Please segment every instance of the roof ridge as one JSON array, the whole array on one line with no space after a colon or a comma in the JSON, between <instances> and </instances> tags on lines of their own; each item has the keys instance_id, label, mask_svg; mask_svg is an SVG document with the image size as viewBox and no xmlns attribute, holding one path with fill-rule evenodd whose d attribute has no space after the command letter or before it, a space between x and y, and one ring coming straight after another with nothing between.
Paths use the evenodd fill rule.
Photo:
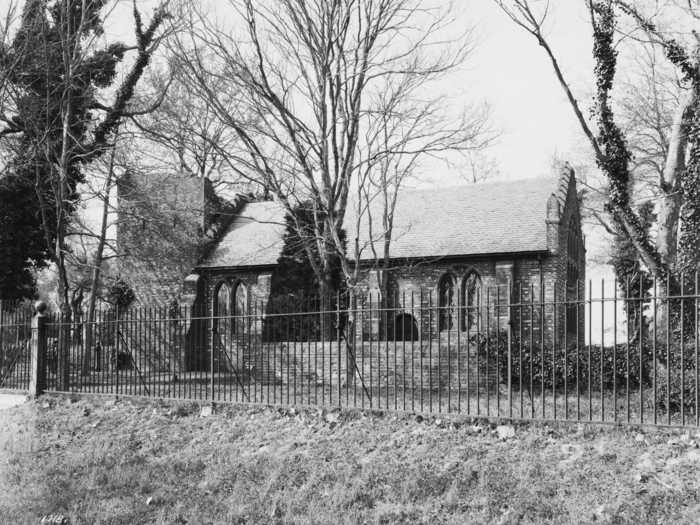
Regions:
<instances>
[{"instance_id":1,"label":"roof ridge","mask_svg":"<svg viewBox=\"0 0 700 525\"><path fill-rule=\"evenodd\" d=\"M546 181L552 183L558 183L561 179L559 175L541 175L543 176L529 177L525 177L514 179L489 181L485 181L473 183L459 184L455 184L447 186L437 186L421 188L416 188L404 187L399 191L414 192L434 191L443 190L452 190L457 188L461 189L466 188L481 188L489 186L517 184L525 182Z\"/></svg>"}]
</instances>

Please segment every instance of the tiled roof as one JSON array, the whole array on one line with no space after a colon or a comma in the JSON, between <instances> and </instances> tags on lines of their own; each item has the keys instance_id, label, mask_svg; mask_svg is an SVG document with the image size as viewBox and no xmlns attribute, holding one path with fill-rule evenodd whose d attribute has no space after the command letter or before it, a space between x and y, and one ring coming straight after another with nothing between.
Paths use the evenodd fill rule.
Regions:
<instances>
[{"instance_id":1,"label":"tiled roof","mask_svg":"<svg viewBox=\"0 0 700 525\"><path fill-rule=\"evenodd\" d=\"M411 258L541 251L547 250L546 221L547 201L554 192L561 201L558 178L553 177L425 190L404 190L399 195L395 212L390 251L392 258ZM371 240L367 221L363 221L359 236L362 253L361 259L373 258L369 242L373 241L380 255L382 247L382 228L373 225ZM374 223L380 223L381 205L377 204L373 213Z\"/></svg>"},{"instance_id":2,"label":"tiled roof","mask_svg":"<svg viewBox=\"0 0 700 525\"><path fill-rule=\"evenodd\" d=\"M391 258L414 258L547 251L546 219L547 201L553 193L562 201L562 183L555 177L551 177L422 190L404 190L400 193L395 212L391 249ZM230 267L275 264L281 251L284 231L284 211L280 204L273 202L247 203L211 255L200 267ZM368 220L363 220L359 235L362 261L373 258L370 243L374 242L379 257L382 251L381 209L378 203L372 206L374 223L370 240ZM354 218L347 217L349 247L354 237Z\"/></svg>"},{"instance_id":3,"label":"tiled roof","mask_svg":"<svg viewBox=\"0 0 700 525\"><path fill-rule=\"evenodd\" d=\"M283 238L285 226L285 212L277 202L267 201L246 204L237 217L233 220L226 233L210 255L199 267L230 267L264 265L271 265L276 263L283 246Z\"/></svg>"}]
</instances>

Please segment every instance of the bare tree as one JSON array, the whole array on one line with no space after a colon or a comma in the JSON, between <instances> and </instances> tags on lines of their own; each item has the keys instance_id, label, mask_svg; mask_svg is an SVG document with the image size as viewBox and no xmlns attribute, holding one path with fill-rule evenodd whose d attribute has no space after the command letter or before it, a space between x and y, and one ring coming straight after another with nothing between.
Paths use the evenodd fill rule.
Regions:
<instances>
[{"instance_id":1,"label":"bare tree","mask_svg":"<svg viewBox=\"0 0 700 525\"><path fill-rule=\"evenodd\" d=\"M661 30L635 6L620 0L587 0L594 45L596 89L594 112L596 123L589 122L574 95L543 29L548 13L549 3L524 0L494 0L515 24L533 36L550 60L555 74L594 153L597 164L607 178L607 207L617 231L632 243L640 259L649 272L664 282L673 271L680 271L697 263L697 255L691 261L678 255L678 248L692 237L687 227L697 205L692 191L696 168L690 164L697 144L691 132L697 112L700 83L697 56L698 42L693 38L685 42L675 37L684 32L693 16L692 4L677 5L688 15L681 23L675 18L675 32ZM619 52L616 36L642 46L643 58L641 74L648 89L646 98L639 95L624 98L621 105L622 119L614 114L612 97ZM637 181L652 175L658 179L651 186L658 195L656 239L652 239L634 205L635 173ZM657 57L653 49L644 46L660 49L677 74L679 84L674 87L668 78L662 79ZM627 15L633 27L619 29L617 12ZM658 11L651 16L661 18L663 13ZM624 129L625 117L630 127ZM680 215L685 215L686 227Z\"/></svg>"},{"instance_id":2,"label":"bare tree","mask_svg":"<svg viewBox=\"0 0 700 525\"><path fill-rule=\"evenodd\" d=\"M436 82L461 64L470 50L470 33L462 31L450 41L441 41L453 25L449 9L428 8L416 0L359 0L255 2L226 2L226 9L238 16L233 27L223 27L201 8L190 6L182 16L190 18L188 32L177 39L174 51L187 71L191 90L207 100L222 123L235 133L237 141L230 158L240 174L261 185L281 203L292 218L299 202L311 202L315 232L307 251L324 297L331 291L331 258L338 257L349 287L355 286L358 266L352 264L356 243L347 248L341 236L352 191L367 196L362 186L369 181L384 191L391 180L395 187L424 157L474 149L484 141L485 114L466 107L452 112L448 100L435 89ZM390 216L380 228L383 236L390 227Z\"/></svg>"},{"instance_id":3,"label":"bare tree","mask_svg":"<svg viewBox=\"0 0 700 525\"><path fill-rule=\"evenodd\" d=\"M139 163L142 169L189 174L194 177L210 179L215 185L235 185L239 178L231 164L230 153L235 146L235 136L228 126L221 121L207 98L193 95L187 83L182 66L176 57L170 57L167 69L156 71L150 76L144 95L151 99L163 99L152 113L132 117L134 140L139 152ZM212 84L210 89L219 90L216 85Z\"/></svg>"}]
</instances>

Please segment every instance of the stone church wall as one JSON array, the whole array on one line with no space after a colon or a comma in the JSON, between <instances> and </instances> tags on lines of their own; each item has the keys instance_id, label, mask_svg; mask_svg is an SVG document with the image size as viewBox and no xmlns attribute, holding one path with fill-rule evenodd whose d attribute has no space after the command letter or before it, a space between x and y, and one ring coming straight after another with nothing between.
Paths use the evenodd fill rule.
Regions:
<instances>
[{"instance_id":1,"label":"stone church wall","mask_svg":"<svg viewBox=\"0 0 700 525\"><path fill-rule=\"evenodd\" d=\"M118 267L121 278L129 284L136 296L136 303L141 305L164 304L180 299L183 289L184 280L235 214L238 203L228 203L217 197L209 180L182 174L150 174L146 177L126 173L118 182L119 221L117 227L117 244L120 252Z\"/></svg>"}]
</instances>

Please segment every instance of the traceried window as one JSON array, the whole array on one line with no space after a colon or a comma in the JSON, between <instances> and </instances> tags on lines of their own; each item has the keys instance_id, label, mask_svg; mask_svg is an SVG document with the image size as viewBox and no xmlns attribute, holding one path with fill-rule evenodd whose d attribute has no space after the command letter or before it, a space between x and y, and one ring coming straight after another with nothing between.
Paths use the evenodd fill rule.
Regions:
<instances>
[{"instance_id":1,"label":"traceried window","mask_svg":"<svg viewBox=\"0 0 700 525\"><path fill-rule=\"evenodd\" d=\"M247 290L243 283L239 283L235 289L233 308L233 313L235 321L233 328L234 328L234 333L239 334L244 334L246 330L245 329L248 320L246 316L248 315Z\"/></svg>"},{"instance_id":2,"label":"traceried window","mask_svg":"<svg viewBox=\"0 0 700 525\"><path fill-rule=\"evenodd\" d=\"M461 321L462 331L478 330L480 326L481 286L481 278L477 272L472 271L464 278L462 289L462 296L461 305L462 303Z\"/></svg>"},{"instance_id":3,"label":"traceried window","mask_svg":"<svg viewBox=\"0 0 700 525\"><path fill-rule=\"evenodd\" d=\"M454 286L454 278L449 274L445 274L440 280L438 284L438 299L439 313L438 318L439 330L448 330L452 328L453 324Z\"/></svg>"},{"instance_id":4,"label":"traceried window","mask_svg":"<svg viewBox=\"0 0 700 525\"><path fill-rule=\"evenodd\" d=\"M217 291L214 312L214 329L220 336L224 336L229 332L231 325L231 288L229 284L223 281L219 286Z\"/></svg>"}]
</instances>

